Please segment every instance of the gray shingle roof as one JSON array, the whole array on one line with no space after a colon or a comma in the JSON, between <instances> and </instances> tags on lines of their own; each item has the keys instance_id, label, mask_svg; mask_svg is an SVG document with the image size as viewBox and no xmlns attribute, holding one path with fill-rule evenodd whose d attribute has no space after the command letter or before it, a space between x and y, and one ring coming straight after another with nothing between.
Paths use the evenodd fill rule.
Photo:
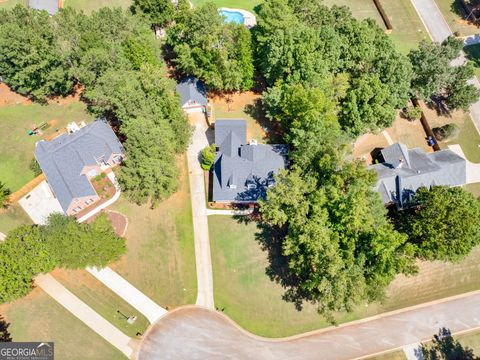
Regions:
<instances>
[{"instance_id":1,"label":"gray shingle roof","mask_svg":"<svg viewBox=\"0 0 480 360\"><path fill-rule=\"evenodd\" d=\"M416 148L408 150L404 144L398 143L390 146L382 150L382 154L385 162L372 165L371 168L375 169L378 175L378 181L375 188L379 193L384 203L396 203L401 208L421 186L429 188L435 185L457 186L466 184L466 161L461 157L450 150L443 150L432 153L427 153L420 148Z\"/></svg>"},{"instance_id":2,"label":"gray shingle roof","mask_svg":"<svg viewBox=\"0 0 480 360\"><path fill-rule=\"evenodd\" d=\"M206 106L208 104L207 93L204 85L201 81L194 77L190 76L177 83L176 90L180 97L182 107L190 101L200 105Z\"/></svg>"},{"instance_id":3,"label":"gray shingle roof","mask_svg":"<svg viewBox=\"0 0 480 360\"><path fill-rule=\"evenodd\" d=\"M97 160L103 159L107 161L112 154L124 154L124 149L112 129L105 120L97 120L92 123L71 134L63 134L59 136L51 141L41 141L37 142L35 150L35 156L50 185L65 213L74 198L96 195L95 191L85 175L81 175L81 172L85 166L94 165L98 165Z\"/></svg>"},{"instance_id":4,"label":"gray shingle roof","mask_svg":"<svg viewBox=\"0 0 480 360\"><path fill-rule=\"evenodd\" d=\"M217 120L215 124L215 142L218 148L216 159L213 169L213 192L212 201L219 201L237 202L246 201L256 201L260 198L264 198L269 185L273 185L273 175L286 166L287 145L246 144L246 120Z\"/></svg>"},{"instance_id":5,"label":"gray shingle roof","mask_svg":"<svg viewBox=\"0 0 480 360\"><path fill-rule=\"evenodd\" d=\"M30 8L38 10L45 10L51 15L53 15L57 13L59 9L58 2L58 0L29 0L28 3Z\"/></svg>"}]
</instances>

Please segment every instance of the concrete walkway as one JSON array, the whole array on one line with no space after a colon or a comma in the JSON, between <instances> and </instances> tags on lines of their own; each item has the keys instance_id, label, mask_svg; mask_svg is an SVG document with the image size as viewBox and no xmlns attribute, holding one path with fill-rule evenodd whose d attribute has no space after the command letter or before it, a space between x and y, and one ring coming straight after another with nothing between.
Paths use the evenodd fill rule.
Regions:
<instances>
[{"instance_id":1,"label":"concrete walkway","mask_svg":"<svg viewBox=\"0 0 480 360\"><path fill-rule=\"evenodd\" d=\"M413 343L403 347L403 351L407 359L408 360L424 360L421 345L422 347L421 343Z\"/></svg>"},{"instance_id":2,"label":"concrete walkway","mask_svg":"<svg viewBox=\"0 0 480 360\"><path fill-rule=\"evenodd\" d=\"M430 35L433 41L438 42L442 42L451 35L453 35L451 30L436 3L435 0L411 0L411 1ZM480 134L480 100L470 106L470 115L477 130ZM457 66L463 64L466 60L465 55L462 51L458 59L453 61L452 65ZM476 88L480 90L480 83L476 77L475 77L468 81L476 87Z\"/></svg>"},{"instance_id":3,"label":"concrete walkway","mask_svg":"<svg viewBox=\"0 0 480 360\"><path fill-rule=\"evenodd\" d=\"M144 294L118 274L108 267L99 270L95 268L89 267L86 270L105 285L140 312L153 324L157 320L167 313L167 310L159 306Z\"/></svg>"},{"instance_id":4,"label":"concrete walkway","mask_svg":"<svg viewBox=\"0 0 480 360\"><path fill-rule=\"evenodd\" d=\"M222 215L235 216L239 216L248 215L253 213L253 209L241 210L233 210L227 209L223 210L219 209L207 209L206 211L208 216L213 215Z\"/></svg>"},{"instance_id":5,"label":"concrete walkway","mask_svg":"<svg viewBox=\"0 0 480 360\"><path fill-rule=\"evenodd\" d=\"M210 309L214 309L213 285L213 280L208 226L205 191L204 173L200 166L199 157L201 150L209 144L206 136L207 126L203 114L193 114L190 118L195 127L191 142L187 152L188 165L192 207L194 237L195 245L196 268L198 293L197 294L196 305L204 306Z\"/></svg>"},{"instance_id":6,"label":"concrete walkway","mask_svg":"<svg viewBox=\"0 0 480 360\"><path fill-rule=\"evenodd\" d=\"M119 350L129 358L134 354L135 341L126 335L102 317L74 295L50 275L38 275L34 282L56 301L98 334Z\"/></svg>"},{"instance_id":7,"label":"concrete walkway","mask_svg":"<svg viewBox=\"0 0 480 360\"><path fill-rule=\"evenodd\" d=\"M198 307L185 307L171 311L152 327L144 336L139 352L138 360L157 360L160 354L164 359L248 359L277 360L281 359L316 360L347 360L361 358L392 350L400 350L412 344L431 339L441 327L448 327L454 334L470 329L480 328L480 290L470 293L416 306L345 324L287 338L277 339L268 339L255 336L241 329L223 314Z\"/></svg>"},{"instance_id":8,"label":"concrete walkway","mask_svg":"<svg viewBox=\"0 0 480 360\"><path fill-rule=\"evenodd\" d=\"M456 144L452 145L449 145L449 149L451 150L466 160L466 184L479 183L480 181L480 164L471 162L467 159L460 145Z\"/></svg>"}]
</instances>

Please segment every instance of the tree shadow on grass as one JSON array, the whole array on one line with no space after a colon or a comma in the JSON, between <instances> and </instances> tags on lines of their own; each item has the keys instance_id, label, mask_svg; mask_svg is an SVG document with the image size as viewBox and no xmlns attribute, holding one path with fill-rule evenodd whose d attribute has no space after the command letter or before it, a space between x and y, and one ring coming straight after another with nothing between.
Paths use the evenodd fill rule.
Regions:
<instances>
[{"instance_id":1,"label":"tree shadow on grass","mask_svg":"<svg viewBox=\"0 0 480 360\"><path fill-rule=\"evenodd\" d=\"M245 113L252 117L255 121L256 120L265 132L265 140L270 144L278 144L282 143L283 135L283 131L281 127L279 122L270 120L265 116L265 112L261 98L255 99L253 104L247 104L244 109Z\"/></svg>"}]
</instances>

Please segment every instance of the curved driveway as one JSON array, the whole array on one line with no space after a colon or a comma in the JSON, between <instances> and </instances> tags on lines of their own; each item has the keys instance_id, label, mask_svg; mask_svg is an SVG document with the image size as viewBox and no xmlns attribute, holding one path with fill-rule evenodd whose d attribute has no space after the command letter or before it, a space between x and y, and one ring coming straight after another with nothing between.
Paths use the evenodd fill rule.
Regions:
<instances>
[{"instance_id":1,"label":"curved driveway","mask_svg":"<svg viewBox=\"0 0 480 360\"><path fill-rule=\"evenodd\" d=\"M316 331L302 335L281 339L265 339L250 334L241 329L224 315L208 309L191 306L177 309L167 314L153 325L145 335L138 356L138 360L175 359L260 359L264 360L323 359L330 360L353 359L397 348L431 338L442 327L447 327L454 333L480 327L480 292L475 292L465 296L452 298L448 301L419 306L407 311L399 311L334 328Z\"/></svg>"}]
</instances>

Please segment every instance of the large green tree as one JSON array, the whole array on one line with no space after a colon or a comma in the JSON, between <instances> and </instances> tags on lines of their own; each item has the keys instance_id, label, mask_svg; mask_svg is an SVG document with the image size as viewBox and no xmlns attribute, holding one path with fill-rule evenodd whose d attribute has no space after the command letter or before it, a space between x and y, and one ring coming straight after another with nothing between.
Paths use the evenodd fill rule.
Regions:
<instances>
[{"instance_id":1,"label":"large green tree","mask_svg":"<svg viewBox=\"0 0 480 360\"><path fill-rule=\"evenodd\" d=\"M410 242L416 244L418 255L427 260L439 260L458 261L467 255L475 245L480 244L480 225L478 221L480 214L480 202L470 193L459 187L434 186L431 190L422 187L417 191L412 200L413 208L405 210L400 219L402 229L408 236Z\"/></svg>"},{"instance_id":2,"label":"large green tree","mask_svg":"<svg viewBox=\"0 0 480 360\"><path fill-rule=\"evenodd\" d=\"M104 267L109 263L117 260L125 253L126 249L124 240L116 235L106 214L101 214L89 224L79 224L74 217L67 217L61 214L53 214L49 217L47 225L42 230L47 241L49 255L55 259L56 266L72 269L80 269L89 266Z\"/></svg>"},{"instance_id":3,"label":"large green tree","mask_svg":"<svg viewBox=\"0 0 480 360\"><path fill-rule=\"evenodd\" d=\"M173 62L179 72L196 76L201 79L211 88L224 91L247 90L253 86L253 64L250 33L243 25L232 23L225 23L223 18L219 14L216 6L211 2L188 12L172 26L167 31L167 42L173 53Z\"/></svg>"},{"instance_id":4,"label":"large green tree","mask_svg":"<svg viewBox=\"0 0 480 360\"><path fill-rule=\"evenodd\" d=\"M421 42L418 49L414 49L408 54L413 67L414 74L412 80L412 89L413 95L419 98L430 102L434 102L448 110L461 109L468 111L468 107L479 99L479 92L473 85L466 82L474 76L474 66L468 61L464 64L456 66L452 65L452 61L459 57L463 44L461 40L450 37L441 44L424 41Z\"/></svg>"},{"instance_id":5,"label":"large green tree","mask_svg":"<svg viewBox=\"0 0 480 360\"><path fill-rule=\"evenodd\" d=\"M52 271L55 266L55 261L49 250L49 245L39 226L24 225L9 232L5 240L0 243L0 289L0 302L2 303L11 301L24 296L30 292L34 276L40 273Z\"/></svg>"},{"instance_id":6,"label":"large green tree","mask_svg":"<svg viewBox=\"0 0 480 360\"><path fill-rule=\"evenodd\" d=\"M175 10L175 6L171 0L134 0L133 3L132 8L135 13L142 14L146 16L154 27L164 27L174 19Z\"/></svg>"},{"instance_id":7,"label":"large green tree","mask_svg":"<svg viewBox=\"0 0 480 360\"><path fill-rule=\"evenodd\" d=\"M261 4L259 12L258 25L253 31L254 35L256 65L269 86L283 86L283 83L300 83L306 87L317 87L324 88L326 79L342 80L344 84L340 93L336 94L339 122L344 130L354 136L391 125L397 109L403 107L408 100L412 70L408 59L397 51L388 36L371 20L358 21L354 18L347 8L334 6L330 8L324 6L320 0L315 0L307 3L294 0L269 0Z\"/></svg>"}]
</instances>

